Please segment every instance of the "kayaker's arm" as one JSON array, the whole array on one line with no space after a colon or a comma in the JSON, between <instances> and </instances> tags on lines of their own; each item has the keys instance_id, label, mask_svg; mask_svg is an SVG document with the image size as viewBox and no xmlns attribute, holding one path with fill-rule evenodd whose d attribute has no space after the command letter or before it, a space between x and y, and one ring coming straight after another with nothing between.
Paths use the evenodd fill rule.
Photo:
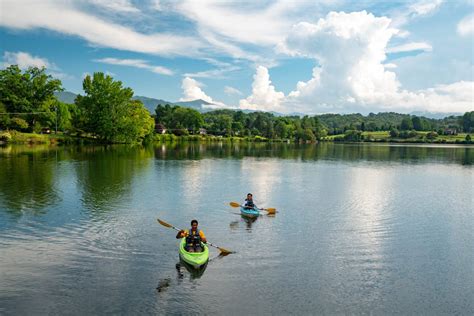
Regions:
<instances>
[{"instance_id":1,"label":"kayaker's arm","mask_svg":"<svg viewBox=\"0 0 474 316\"><path fill-rule=\"evenodd\" d=\"M206 237L202 231L200 229L199 234L203 243L207 243L207 241Z\"/></svg>"}]
</instances>

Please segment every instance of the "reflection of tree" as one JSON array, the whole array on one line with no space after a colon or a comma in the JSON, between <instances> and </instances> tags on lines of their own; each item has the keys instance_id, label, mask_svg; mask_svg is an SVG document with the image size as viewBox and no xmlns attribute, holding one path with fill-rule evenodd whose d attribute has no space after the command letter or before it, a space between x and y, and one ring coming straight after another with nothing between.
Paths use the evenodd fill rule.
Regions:
<instances>
[{"instance_id":1,"label":"reflection of tree","mask_svg":"<svg viewBox=\"0 0 474 316\"><path fill-rule=\"evenodd\" d=\"M55 150L48 150L42 146L36 147L18 146L4 147L0 149L0 205L4 205L0 209L4 209L8 212L13 214L19 216L25 211L33 212L35 214L40 214L46 212L46 207L51 205L57 202L59 198L55 186L55 179L54 172L57 155L63 155Z\"/></svg>"},{"instance_id":2,"label":"reflection of tree","mask_svg":"<svg viewBox=\"0 0 474 316\"><path fill-rule=\"evenodd\" d=\"M192 142L172 143L155 147L155 158L165 160L169 159L173 160L188 159L196 160L210 158L226 158L241 159L245 157L277 158L284 159L293 159L305 161L318 160L371 161L386 161L415 163L429 161L435 161L465 164L473 164L474 160L471 148L444 146L422 146L374 144L335 144L331 143L307 144L263 143L235 142L227 142L212 142L206 143Z\"/></svg>"},{"instance_id":3,"label":"reflection of tree","mask_svg":"<svg viewBox=\"0 0 474 316\"><path fill-rule=\"evenodd\" d=\"M78 161L76 168L78 183L82 186L83 192L83 202L89 210L96 211L103 211L111 208L121 199L130 193L132 181L139 171L144 170L149 163L149 159L153 154L153 150L139 146L127 146L122 145L118 146L88 147L77 147L72 157Z\"/></svg>"}]
</instances>

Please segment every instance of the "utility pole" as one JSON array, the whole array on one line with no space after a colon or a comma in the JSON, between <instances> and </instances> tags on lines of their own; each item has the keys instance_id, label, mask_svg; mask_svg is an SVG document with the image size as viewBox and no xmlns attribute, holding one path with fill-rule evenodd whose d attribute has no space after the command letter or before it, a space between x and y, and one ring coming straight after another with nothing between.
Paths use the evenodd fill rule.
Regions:
<instances>
[{"instance_id":1,"label":"utility pole","mask_svg":"<svg viewBox=\"0 0 474 316\"><path fill-rule=\"evenodd\" d=\"M55 134L57 135L58 117L58 107L56 104L55 109L56 115L56 119Z\"/></svg>"}]
</instances>

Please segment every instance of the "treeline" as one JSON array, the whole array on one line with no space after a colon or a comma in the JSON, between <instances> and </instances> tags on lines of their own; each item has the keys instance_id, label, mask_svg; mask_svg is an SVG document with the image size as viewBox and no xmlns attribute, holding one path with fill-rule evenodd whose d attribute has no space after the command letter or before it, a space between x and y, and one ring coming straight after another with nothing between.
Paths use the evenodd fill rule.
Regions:
<instances>
[{"instance_id":1,"label":"treeline","mask_svg":"<svg viewBox=\"0 0 474 316\"><path fill-rule=\"evenodd\" d=\"M140 101L132 100L133 94L132 89L123 87L121 81L114 81L112 77L99 73L86 77L83 82L84 95L78 95L73 104L66 104L61 102L56 98L55 93L63 90L61 81L47 74L45 68L31 67L23 72L16 64L0 71L0 129L13 130L24 132L47 133L51 130L58 130L74 136L83 136L109 143L126 143L141 142L153 135L154 127L154 121L150 114Z\"/></svg>"},{"instance_id":2,"label":"treeline","mask_svg":"<svg viewBox=\"0 0 474 316\"><path fill-rule=\"evenodd\" d=\"M310 116L279 116L266 112L246 112L238 110L218 110L202 113L190 108L165 104L158 104L152 116L141 102L133 99L133 90L122 86L122 83L103 73L96 73L83 79L83 94L77 96L72 104L61 103L54 94L63 90L61 81L47 74L45 68L31 67L23 72L16 64L0 70L0 130L13 130L38 133L57 130L69 135L92 138L109 143L130 143L152 140L155 132L160 134L165 133L177 135L206 135L259 138L309 142L328 138L332 135L344 135L343 140L354 141L361 140L363 132L390 131L390 137L408 138L418 131L430 132L431 137L444 134L469 133L474 132L474 111L466 113L462 116L452 116L441 119L433 119L412 115L393 113L371 113L366 116L359 114L329 114Z\"/></svg>"},{"instance_id":3,"label":"treeline","mask_svg":"<svg viewBox=\"0 0 474 316\"><path fill-rule=\"evenodd\" d=\"M242 136L246 137L259 136L271 139L288 139L298 141L311 141L322 139L329 135L347 134L352 135L359 135L363 132L390 131L392 137L398 137L411 136L418 131L434 132L438 135L455 134L462 132L471 133L474 129L474 112L467 112L462 116L450 116L443 119L433 119L411 115L390 112L377 114L371 113L366 116L359 114L327 114L311 116L279 116L266 112L253 112L247 113L236 110L216 110L205 113L201 113L193 109L167 104L159 104L155 110L155 120L159 131L181 135L203 133L226 136Z\"/></svg>"}]
</instances>

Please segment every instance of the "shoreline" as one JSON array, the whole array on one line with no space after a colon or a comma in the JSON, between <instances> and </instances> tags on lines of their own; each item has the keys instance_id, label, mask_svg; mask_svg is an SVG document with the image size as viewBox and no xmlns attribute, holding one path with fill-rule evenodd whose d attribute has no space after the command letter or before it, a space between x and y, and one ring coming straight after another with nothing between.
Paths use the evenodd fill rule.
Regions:
<instances>
[{"instance_id":1,"label":"shoreline","mask_svg":"<svg viewBox=\"0 0 474 316\"><path fill-rule=\"evenodd\" d=\"M228 137L211 135L187 135L179 136L172 134L156 134L145 143L164 143L187 142L214 143L214 142L239 143L272 143L305 144L329 143L342 144L364 144L368 143L383 144L400 144L405 145L409 144L444 145L474 145L474 141L467 141L456 135L445 135L439 138L432 139L420 138L419 137L406 139L386 137L380 138L372 138L355 141L342 139L340 135L332 135L316 141L297 142L289 139L271 139L259 136L244 137L232 136ZM0 134L0 145L19 144L26 144L33 145L37 144L60 145L111 145L120 143L108 143L92 137L76 136L60 134L46 134L24 133L16 131L2 131Z\"/></svg>"}]
</instances>

